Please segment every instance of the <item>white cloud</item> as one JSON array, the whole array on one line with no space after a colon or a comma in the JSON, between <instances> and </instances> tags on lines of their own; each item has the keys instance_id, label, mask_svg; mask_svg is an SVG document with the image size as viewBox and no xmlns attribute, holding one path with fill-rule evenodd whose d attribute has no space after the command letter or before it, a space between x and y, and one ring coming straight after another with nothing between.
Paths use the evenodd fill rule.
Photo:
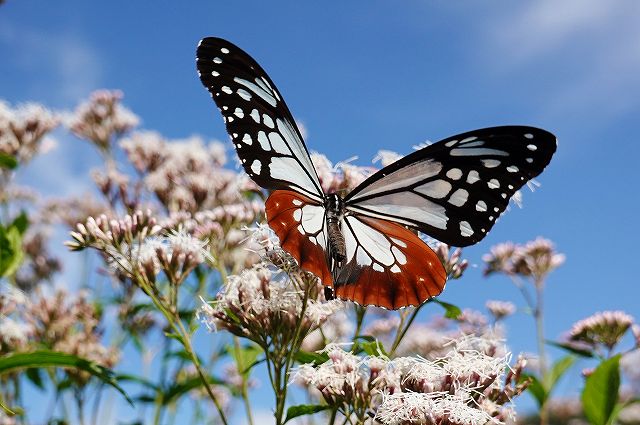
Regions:
<instances>
[{"instance_id":1,"label":"white cloud","mask_svg":"<svg viewBox=\"0 0 640 425\"><path fill-rule=\"evenodd\" d=\"M544 0L528 3L524 7L502 13L483 23L483 28L487 28L489 43L499 60L494 61L497 74L533 72L537 70L548 79L545 89L547 102L544 114L550 117L568 116L583 117L588 114L597 114L598 121L603 121L640 106L640 24L640 3L632 0L609 1L597 0Z\"/></svg>"},{"instance_id":2,"label":"white cloud","mask_svg":"<svg viewBox=\"0 0 640 425\"><path fill-rule=\"evenodd\" d=\"M100 83L102 75L102 62L96 50L86 40L70 34L47 32L38 29L27 27L19 27L15 24L5 19L0 21L0 46L6 51L10 51L11 55L3 59L7 61L4 66L13 66L25 74L24 96L34 98L34 100L45 100L58 104L69 106L75 105L79 99L86 97L90 92L100 87Z\"/></svg>"}]
</instances>

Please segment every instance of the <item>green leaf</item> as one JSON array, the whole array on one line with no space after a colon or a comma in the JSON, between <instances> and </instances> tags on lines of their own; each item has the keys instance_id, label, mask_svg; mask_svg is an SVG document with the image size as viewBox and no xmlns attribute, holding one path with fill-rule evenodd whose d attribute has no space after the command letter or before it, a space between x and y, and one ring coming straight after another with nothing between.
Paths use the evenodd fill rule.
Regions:
<instances>
[{"instance_id":1,"label":"green leaf","mask_svg":"<svg viewBox=\"0 0 640 425\"><path fill-rule=\"evenodd\" d=\"M588 358L592 358L595 356L591 350L576 347L568 343L557 342L548 340L544 341L549 345L557 347L570 352L579 356Z\"/></svg>"},{"instance_id":2,"label":"green leaf","mask_svg":"<svg viewBox=\"0 0 640 425\"><path fill-rule=\"evenodd\" d=\"M41 369L31 368L27 369L25 374L28 379L32 383L38 388L41 390L45 389L41 373Z\"/></svg>"},{"instance_id":3,"label":"green leaf","mask_svg":"<svg viewBox=\"0 0 640 425\"><path fill-rule=\"evenodd\" d=\"M175 358L182 360L188 361L192 361L192 359L190 355L186 350L182 349L178 350L172 351L167 351L163 357L164 359Z\"/></svg>"},{"instance_id":4,"label":"green leaf","mask_svg":"<svg viewBox=\"0 0 640 425\"><path fill-rule=\"evenodd\" d=\"M253 345L228 347L227 351L231 354L237 366L239 373L247 379L253 366L259 364L258 357L262 352L261 348L252 344Z\"/></svg>"},{"instance_id":5,"label":"green leaf","mask_svg":"<svg viewBox=\"0 0 640 425\"><path fill-rule=\"evenodd\" d=\"M384 348L384 347L378 340L371 336L359 336L355 338L356 344L354 347L354 352L360 352L359 348L360 349L370 356L388 356L388 354ZM357 340L364 339L364 342L359 341Z\"/></svg>"},{"instance_id":6,"label":"green leaf","mask_svg":"<svg viewBox=\"0 0 640 425\"><path fill-rule=\"evenodd\" d=\"M441 306L445 309L445 317L451 319L457 319L462 313L461 309L458 307L452 304L438 300L439 299L432 299L433 301Z\"/></svg>"},{"instance_id":7,"label":"green leaf","mask_svg":"<svg viewBox=\"0 0 640 425\"><path fill-rule=\"evenodd\" d=\"M12 275L17 269L21 263L24 255L22 248L22 239L19 230L15 227L5 228L0 224L0 277Z\"/></svg>"},{"instance_id":8,"label":"green leaf","mask_svg":"<svg viewBox=\"0 0 640 425\"><path fill-rule=\"evenodd\" d=\"M133 405L132 401L126 393L120 386L114 377L114 372L94 362L72 355L64 353L43 350L29 353L18 353L10 354L0 358L0 375L7 373L30 368L56 367L75 368L89 373L114 388L123 395L128 402Z\"/></svg>"},{"instance_id":9,"label":"green leaf","mask_svg":"<svg viewBox=\"0 0 640 425\"><path fill-rule=\"evenodd\" d=\"M183 345L184 345L184 341L182 336L176 333L165 332L165 336L169 338L174 339L181 343Z\"/></svg>"},{"instance_id":10,"label":"green leaf","mask_svg":"<svg viewBox=\"0 0 640 425\"><path fill-rule=\"evenodd\" d=\"M544 378L544 382L547 393L550 394L558 381L571 366L575 363L576 359L573 355L569 355L562 358L555 362Z\"/></svg>"},{"instance_id":11,"label":"green leaf","mask_svg":"<svg viewBox=\"0 0 640 425\"><path fill-rule=\"evenodd\" d=\"M30 223L29 224L29 219L25 211L21 211L21 212L12 222L9 227L13 227L17 229L19 231L20 235L24 235L24 234L28 227Z\"/></svg>"},{"instance_id":12,"label":"green leaf","mask_svg":"<svg viewBox=\"0 0 640 425\"><path fill-rule=\"evenodd\" d=\"M203 382L198 375L175 384L172 386L166 389L162 397L162 404L166 405L170 404L178 399L183 395L194 389L204 386ZM210 375L207 379L209 384L224 385L224 382Z\"/></svg>"},{"instance_id":13,"label":"green leaf","mask_svg":"<svg viewBox=\"0 0 640 425\"><path fill-rule=\"evenodd\" d=\"M529 379L530 383L527 389L535 399L539 407L543 406L548 396L547 392L541 381L537 377L533 375L527 374L521 374L521 381L524 381L525 379Z\"/></svg>"},{"instance_id":14,"label":"green leaf","mask_svg":"<svg viewBox=\"0 0 640 425\"><path fill-rule=\"evenodd\" d=\"M316 365L322 364L328 361L330 359L326 353L318 353L308 352L300 350L295 354L295 358L299 363L304 364L308 364L312 363Z\"/></svg>"},{"instance_id":15,"label":"green leaf","mask_svg":"<svg viewBox=\"0 0 640 425\"><path fill-rule=\"evenodd\" d=\"M300 416L312 414L331 409L331 406L327 405L298 405L294 406L290 406L287 410L286 418L284 422L285 423L292 419Z\"/></svg>"},{"instance_id":16,"label":"green leaf","mask_svg":"<svg viewBox=\"0 0 640 425\"><path fill-rule=\"evenodd\" d=\"M141 385L154 391L159 391L159 387L157 385L145 378L140 376L128 374L119 374L115 377L118 382L133 382Z\"/></svg>"},{"instance_id":17,"label":"green leaf","mask_svg":"<svg viewBox=\"0 0 640 425\"><path fill-rule=\"evenodd\" d=\"M18 161L14 157L9 155L5 153L0 152L0 168L13 169L15 169L18 165Z\"/></svg>"},{"instance_id":18,"label":"green leaf","mask_svg":"<svg viewBox=\"0 0 640 425\"><path fill-rule=\"evenodd\" d=\"M619 363L621 355L619 354L615 356L600 363L600 364L591 375L587 377L581 398L585 415L591 424L598 425L605 425L609 423L618 400L618 394L620 383L620 378Z\"/></svg>"}]
</instances>

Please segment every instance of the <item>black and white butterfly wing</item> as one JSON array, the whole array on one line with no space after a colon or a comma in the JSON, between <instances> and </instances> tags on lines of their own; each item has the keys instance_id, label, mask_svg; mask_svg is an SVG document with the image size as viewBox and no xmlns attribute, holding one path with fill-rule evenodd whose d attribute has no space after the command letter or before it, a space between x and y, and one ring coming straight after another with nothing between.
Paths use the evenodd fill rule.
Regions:
<instances>
[{"instance_id":1,"label":"black and white butterfly wing","mask_svg":"<svg viewBox=\"0 0 640 425\"><path fill-rule=\"evenodd\" d=\"M448 138L409 154L372 175L346 196L345 201L348 214L361 215L393 221L425 233L445 243L456 246L468 246L484 238L508 204L511 197L528 181L541 173L548 164L556 148L556 137L545 130L524 126L503 126L476 130Z\"/></svg>"},{"instance_id":2,"label":"black and white butterfly wing","mask_svg":"<svg viewBox=\"0 0 640 425\"><path fill-rule=\"evenodd\" d=\"M208 90L221 112L244 169L257 184L266 189L290 189L298 192L317 202L322 202L323 194L318 177L300 133L288 108L274 84L266 73L255 60L242 50L230 42L219 38L211 37L202 40L198 45L196 58L198 73L203 84Z\"/></svg>"}]
</instances>

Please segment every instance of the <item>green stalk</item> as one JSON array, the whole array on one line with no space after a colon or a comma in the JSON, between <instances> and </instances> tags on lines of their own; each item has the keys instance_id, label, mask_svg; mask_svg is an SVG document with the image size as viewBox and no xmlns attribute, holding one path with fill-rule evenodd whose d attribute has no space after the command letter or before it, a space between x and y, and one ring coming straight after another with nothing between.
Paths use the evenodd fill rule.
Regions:
<instances>
[{"instance_id":1,"label":"green stalk","mask_svg":"<svg viewBox=\"0 0 640 425\"><path fill-rule=\"evenodd\" d=\"M394 354L397 348L406 334L411 325L417 316L417 315L421 308L430 301L426 301L426 302L417 307L415 307L409 319L405 324L405 320L406 316L402 315L400 324L398 329L403 329L395 335L396 337L389 352L389 357L393 357Z\"/></svg>"},{"instance_id":2,"label":"green stalk","mask_svg":"<svg viewBox=\"0 0 640 425\"><path fill-rule=\"evenodd\" d=\"M244 370L239 371L241 375L242 379L241 394L245 408L247 419L249 425L253 425L253 419L250 402L248 396L248 384L247 377ZM239 339L234 336L233 338L234 342L234 346L237 352L239 353L241 349L240 346ZM242 367L244 368L245 366L243 363Z\"/></svg>"},{"instance_id":3,"label":"green stalk","mask_svg":"<svg viewBox=\"0 0 640 425\"><path fill-rule=\"evenodd\" d=\"M151 299L154 304L163 314L178 337L185 350L189 355L204 386L209 396L213 402L219 414L220 418L224 425L228 425L227 419L219 402L215 396L209 383L202 369L199 361L192 347L190 339L190 335L184 327L179 317L177 317L177 310L174 316L153 293L141 278L139 282L142 289Z\"/></svg>"}]
</instances>

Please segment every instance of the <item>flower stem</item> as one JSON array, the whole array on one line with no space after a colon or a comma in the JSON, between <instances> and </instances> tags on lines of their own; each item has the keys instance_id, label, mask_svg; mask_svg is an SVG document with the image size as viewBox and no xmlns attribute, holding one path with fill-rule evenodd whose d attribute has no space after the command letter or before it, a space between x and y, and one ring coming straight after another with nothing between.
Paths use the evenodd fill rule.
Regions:
<instances>
[{"instance_id":1,"label":"flower stem","mask_svg":"<svg viewBox=\"0 0 640 425\"><path fill-rule=\"evenodd\" d=\"M544 325L543 320L543 295L544 281L537 279L533 282L536 289L536 300L534 312L534 316L536 325L536 332L540 369L540 373L544 382L546 382L548 373L547 368L545 350ZM545 402L540 408L540 425L547 425L549 420L548 415L548 410Z\"/></svg>"},{"instance_id":2,"label":"flower stem","mask_svg":"<svg viewBox=\"0 0 640 425\"><path fill-rule=\"evenodd\" d=\"M400 324L398 328L400 331L396 335L396 337L389 352L389 357L392 357L411 325L417 316L417 315L421 308L430 301L426 301L426 302L417 307L415 307L405 326L405 322L406 316L402 315Z\"/></svg>"},{"instance_id":3,"label":"flower stem","mask_svg":"<svg viewBox=\"0 0 640 425\"><path fill-rule=\"evenodd\" d=\"M176 334L180 337L179 340L188 354L209 396L213 402L219 414L221 420L224 425L228 425L227 419L221 406L214 394L210 385L209 381L203 372L198 358L192 347L189 332L188 333L178 315L177 308L175 313L172 314L168 308L154 294L142 280L138 280L142 289L152 300L152 301L165 317Z\"/></svg>"}]
</instances>

